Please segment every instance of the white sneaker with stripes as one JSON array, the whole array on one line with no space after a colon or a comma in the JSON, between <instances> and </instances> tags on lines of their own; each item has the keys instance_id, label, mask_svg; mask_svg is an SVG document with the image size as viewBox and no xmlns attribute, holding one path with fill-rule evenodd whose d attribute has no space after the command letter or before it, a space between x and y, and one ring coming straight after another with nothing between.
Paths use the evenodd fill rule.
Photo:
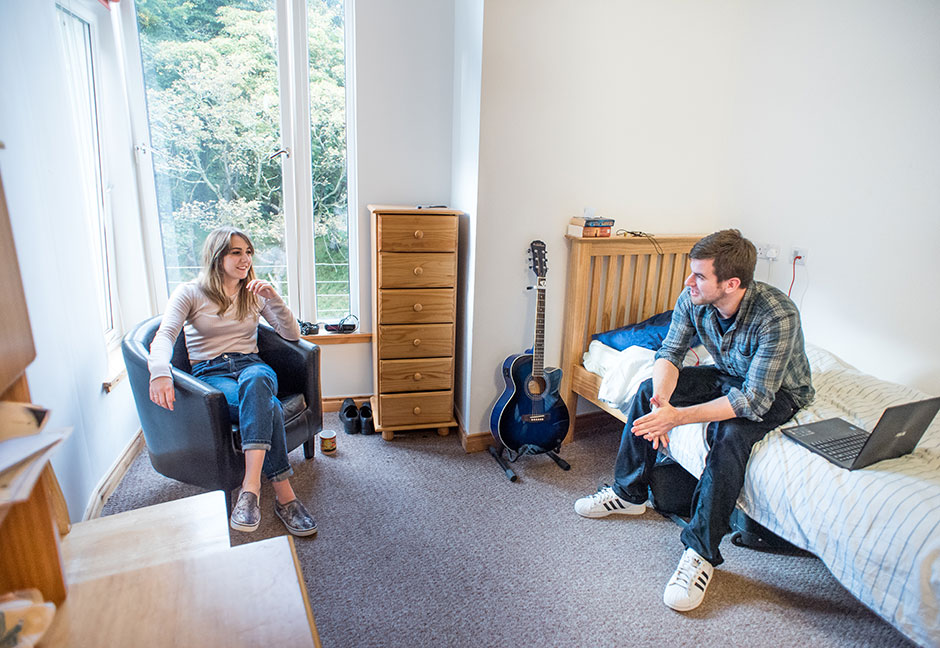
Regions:
<instances>
[{"instance_id":1,"label":"white sneaker with stripes","mask_svg":"<svg viewBox=\"0 0 940 648\"><path fill-rule=\"evenodd\" d=\"M578 499L575 503L575 512L579 515L590 518L599 518L614 514L633 515L642 515L646 509L646 504L634 504L620 498L610 486L604 486L592 495Z\"/></svg>"},{"instance_id":2,"label":"white sneaker with stripes","mask_svg":"<svg viewBox=\"0 0 940 648\"><path fill-rule=\"evenodd\" d=\"M691 548L687 548L683 555L675 572L665 588L663 600L666 605L675 610L682 612L693 610L702 603L706 589L714 571L714 567Z\"/></svg>"}]
</instances>

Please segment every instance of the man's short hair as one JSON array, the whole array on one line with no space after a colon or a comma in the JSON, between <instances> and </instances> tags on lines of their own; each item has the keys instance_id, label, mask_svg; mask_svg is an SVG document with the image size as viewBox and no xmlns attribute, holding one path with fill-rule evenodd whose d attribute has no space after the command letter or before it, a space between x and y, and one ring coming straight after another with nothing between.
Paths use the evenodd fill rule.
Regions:
<instances>
[{"instance_id":1,"label":"man's short hair","mask_svg":"<svg viewBox=\"0 0 940 648\"><path fill-rule=\"evenodd\" d=\"M700 260L711 259L716 277L718 281L725 281L733 277L739 278L742 288L747 288L752 281L756 262L756 248L750 241L742 236L738 229L726 229L711 234L698 241L692 248L690 252L690 258Z\"/></svg>"}]
</instances>

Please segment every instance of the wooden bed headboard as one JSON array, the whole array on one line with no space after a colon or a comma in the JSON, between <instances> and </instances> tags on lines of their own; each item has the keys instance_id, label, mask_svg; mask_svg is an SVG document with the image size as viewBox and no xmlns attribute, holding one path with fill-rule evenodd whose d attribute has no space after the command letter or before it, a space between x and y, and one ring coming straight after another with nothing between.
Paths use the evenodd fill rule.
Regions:
<instances>
[{"instance_id":1,"label":"wooden bed headboard","mask_svg":"<svg viewBox=\"0 0 940 648\"><path fill-rule=\"evenodd\" d=\"M567 236L570 246L568 266L562 362L563 377L560 394L572 412L567 441L573 440L577 394L583 397L622 420L623 414L596 400L601 377L584 370L581 358L588 347L593 334L639 322L664 311L672 309L689 273L689 250L705 235L653 235L653 240L643 237L577 238Z\"/></svg>"}]
</instances>

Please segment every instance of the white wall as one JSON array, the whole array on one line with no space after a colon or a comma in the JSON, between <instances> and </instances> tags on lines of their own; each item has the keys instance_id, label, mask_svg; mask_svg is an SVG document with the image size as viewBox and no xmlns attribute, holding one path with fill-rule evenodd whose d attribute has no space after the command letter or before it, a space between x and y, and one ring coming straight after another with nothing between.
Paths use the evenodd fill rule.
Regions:
<instances>
[{"instance_id":1,"label":"white wall","mask_svg":"<svg viewBox=\"0 0 940 648\"><path fill-rule=\"evenodd\" d=\"M101 388L109 375L104 337L98 314L88 231L81 210L81 188L76 174L77 154L57 32L54 4L4 3L0 13L0 139L7 147L0 151L0 164L38 357L26 371L33 401L53 410L49 426L74 428L71 436L55 454L52 463L67 499L71 519L80 520L93 489L140 426L126 380L108 395ZM130 149L115 144L128 125L117 115L109 115L104 152L118 164L110 199L116 223L123 234L136 226L136 193L128 188L121 171L129 168ZM143 279L142 250L124 248L117 259L122 265L121 289L131 289ZM148 316L147 300L131 292L125 303L124 319L132 322Z\"/></svg>"},{"instance_id":2,"label":"white wall","mask_svg":"<svg viewBox=\"0 0 940 648\"><path fill-rule=\"evenodd\" d=\"M806 335L862 369L940 394L940 356L934 344L940 307L931 294L922 295L940 239L940 38L940 4L930 1L748 2L744 0L629 2L545 0L487 1L483 33L481 125L473 323L474 337L468 431L486 431L488 412L503 386L496 369L507 355L531 345L534 311L523 250L534 237L547 241L550 263L546 324L546 364L559 363L566 273L565 221L588 205L617 220L617 227L655 232L708 232L733 225L755 240L808 248L808 260L793 292L802 306ZM789 267L761 262L757 274L786 289L790 280Z\"/></svg>"},{"instance_id":3,"label":"white wall","mask_svg":"<svg viewBox=\"0 0 940 648\"><path fill-rule=\"evenodd\" d=\"M458 420L464 424L470 405L469 382L463 378L469 373L473 344L471 326L473 319L474 269L476 260L476 223L478 180L480 128L480 103L484 1L480 0L456 0L454 26L453 111L453 129L451 206L464 212L459 225L459 262L458 275L460 279L457 302L458 332L457 336L455 402Z\"/></svg>"},{"instance_id":4,"label":"white wall","mask_svg":"<svg viewBox=\"0 0 940 648\"><path fill-rule=\"evenodd\" d=\"M453 62L454 0L355 0L355 73L356 77L357 205L351 205L350 213L358 216L360 272L360 307L362 330L371 331L371 246L368 204L449 204L451 192L451 138L453 94ZM372 393L372 359L370 345L338 345L321 351L324 396L363 395Z\"/></svg>"}]
</instances>

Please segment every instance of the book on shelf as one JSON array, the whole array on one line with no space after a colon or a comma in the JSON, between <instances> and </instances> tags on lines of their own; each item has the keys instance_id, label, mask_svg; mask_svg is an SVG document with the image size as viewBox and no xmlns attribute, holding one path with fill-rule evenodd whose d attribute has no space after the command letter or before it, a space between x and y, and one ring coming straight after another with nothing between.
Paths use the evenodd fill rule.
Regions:
<instances>
[{"instance_id":1,"label":"book on shelf","mask_svg":"<svg viewBox=\"0 0 940 648\"><path fill-rule=\"evenodd\" d=\"M0 442L9 439L37 434L47 422L49 415L49 410L29 403L6 401L0 401Z\"/></svg>"},{"instance_id":2,"label":"book on shelf","mask_svg":"<svg viewBox=\"0 0 940 648\"><path fill-rule=\"evenodd\" d=\"M599 217L572 217L570 220L570 224L584 227L613 227L615 222L614 219Z\"/></svg>"},{"instance_id":3,"label":"book on shelf","mask_svg":"<svg viewBox=\"0 0 940 648\"><path fill-rule=\"evenodd\" d=\"M10 454L5 457L5 464L13 463L0 472L0 506L18 502L27 499L43 468L51 455L71 432L70 427L56 430L48 430L30 437L20 437L0 443L0 454L6 454L3 446L26 440L36 439L36 444L31 447L21 447L9 449Z\"/></svg>"},{"instance_id":4,"label":"book on shelf","mask_svg":"<svg viewBox=\"0 0 940 648\"><path fill-rule=\"evenodd\" d=\"M28 403L0 401L0 505L24 500L27 496L51 453L68 435L71 430L44 430L50 413L47 409Z\"/></svg>"},{"instance_id":5,"label":"book on shelf","mask_svg":"<svg viewBox=\"0 0 940 648\"><path fill-rule=\"evenodd\" d=\"M603 238L611 236L611 227L607 226L600 227L588 226L581 226L573 224L568 224L567 234L573 237L584 238Z\"/></svg>"}]
</instances>

